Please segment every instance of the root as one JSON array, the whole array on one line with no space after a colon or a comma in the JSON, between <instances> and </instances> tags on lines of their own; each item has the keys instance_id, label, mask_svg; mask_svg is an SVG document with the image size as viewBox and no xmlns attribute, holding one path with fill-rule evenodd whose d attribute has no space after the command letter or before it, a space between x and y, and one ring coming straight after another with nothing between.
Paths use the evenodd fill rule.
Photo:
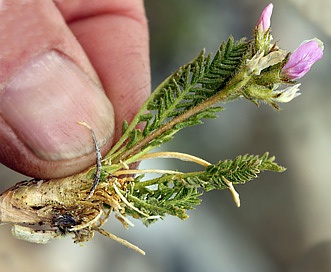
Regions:
<instances>
[{"instance_id":1,"label":"root","mask_svg":"<svg viewBox=\"0 0 331 272\"><path fill-rule=\"evenodd\" d=\"M101 234L129 248L134 250L139 253L143 255L145 255L145 252L143 250L127 241L127 240L121 238L115 235L110 233L103 229L99 228L92 229L96 231L97 231Z\"/></svg>"}]
</instances>

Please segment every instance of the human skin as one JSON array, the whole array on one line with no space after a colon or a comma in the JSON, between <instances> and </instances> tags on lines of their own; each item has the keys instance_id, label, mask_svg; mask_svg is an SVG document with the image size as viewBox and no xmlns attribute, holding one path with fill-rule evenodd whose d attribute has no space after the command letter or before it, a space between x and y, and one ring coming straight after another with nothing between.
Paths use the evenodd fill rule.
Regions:
<instances>
[{"instance_id":1,"label":"human skin","mask_svg":"<svg viewBox=\"0 0 331 272\"><path fill-rule=\"evenodd\" d=\"M96 1L68 0L47 1L43 0L22 0L18 1L2 0L0 6L0 159L3 164L26 175L44 179L64 177L83 170L95 162L96 157L90 131L76 122L84 121L94 130L103 155L107 153L115 141L119 138L123 120L131 120L150 93L150 76L148 27L142 0L100 0Z\"/></svg>"}]
</instances>

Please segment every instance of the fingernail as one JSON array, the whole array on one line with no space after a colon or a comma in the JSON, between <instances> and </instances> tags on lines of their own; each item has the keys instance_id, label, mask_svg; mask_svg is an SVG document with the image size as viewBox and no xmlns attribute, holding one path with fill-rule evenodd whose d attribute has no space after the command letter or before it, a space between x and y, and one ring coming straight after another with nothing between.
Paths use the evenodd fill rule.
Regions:
<instances>
[{"instance_id":1,"label":"fingernail","mask_svg":"<svg viewBox=\"0 0 331 272\"><path fill-rule=\"evenodd\" d=\"M114 118L112 105L100 87L94 82L75 64L65 56L55 51L50 51L35 57L17 72L4 89L0 101L0 113L2 117L25 145L40 158L46 160L64 160L71 159L85 155L93 151L93 145L89 131L76 123L84 120L95 132L99 145L103 145L113 136L114 124Z\"/></svg>"}]
</instances>

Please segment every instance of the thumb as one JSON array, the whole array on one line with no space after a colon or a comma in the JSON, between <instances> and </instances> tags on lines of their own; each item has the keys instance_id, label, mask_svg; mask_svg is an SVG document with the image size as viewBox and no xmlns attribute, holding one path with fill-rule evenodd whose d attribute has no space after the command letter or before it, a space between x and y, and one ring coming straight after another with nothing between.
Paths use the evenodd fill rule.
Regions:
<instances>
[{"instance_id":1,"label":"thumb","mask_svg":"<svg viewBox=\"0 0 331 272\"><path fill-rule=\"evenodd\" d=\"M84 121L93 128L99 143L104 153L111 147L114 130L114 119L113 108L103 90L96 74L80 46L68 28L59 12L52 1L22 1L19 5L4 4L0 9L0 57L1 61L0 74L0 161L13 169L27 175L42 178L52 178L66 176L82 170L95 162L95 155L90 133L86 128L79 126L77 122Z\"/></svg>"}]
</instances>

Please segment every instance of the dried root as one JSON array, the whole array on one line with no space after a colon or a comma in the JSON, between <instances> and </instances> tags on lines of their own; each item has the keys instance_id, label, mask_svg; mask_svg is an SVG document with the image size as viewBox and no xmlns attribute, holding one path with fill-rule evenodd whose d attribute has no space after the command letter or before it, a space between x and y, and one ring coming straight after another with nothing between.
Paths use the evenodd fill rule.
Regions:
<instances>
[{"instance_id":1,"label":"dried root","mask_svg":"<svg viewBox=\"0 0 331 272\"><path fill-rule=\"evenodd\" d=\"M119 188L124 189L127 183L132 181L132 178L128 178L118 179L112 176L107 177L107 182L99 183L93 194L89 197L92 180L88 181L82 177L82 173L70 178L51 180L46 181L42 180L34 180L21 182L6 191L0 195L0 223L8 223L13 225L13 234L15 237L36 243L46 243L53 239L73 235L75 243L83 243L92 239L95 231L137 251L144 254L142 250L126 241L108 232L101 228L108 219L112 211L115 212L117 216L126 228L129 222L123 214L125 209L122 206L124 196L119 193Z\"/></svg>"}]
</instances>

